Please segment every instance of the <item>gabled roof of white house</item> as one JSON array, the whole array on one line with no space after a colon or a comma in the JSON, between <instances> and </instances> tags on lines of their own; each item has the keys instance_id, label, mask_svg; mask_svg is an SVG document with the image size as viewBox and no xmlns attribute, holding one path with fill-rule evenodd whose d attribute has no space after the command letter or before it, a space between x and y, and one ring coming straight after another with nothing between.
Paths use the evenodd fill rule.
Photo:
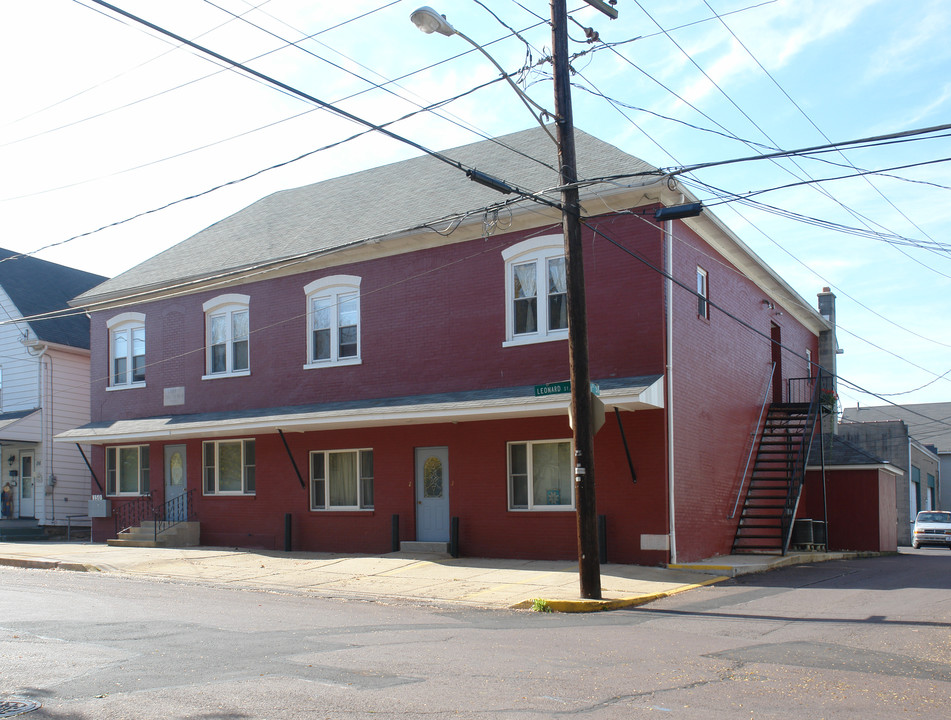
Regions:
<instances>
[{"instance_id":1,"label":"gabled roof of white house","mask_svg":"<svg viewBox=\"0 0 951 720\"><path fill-rule=\"evenodd\" d=\"M0 248L0 285L24 318L67 309L72 298L104 282L105 277L17 253ZM40 341L79 348L89 349L89 320L85 314L79 313L71 316L29 320L29 326Z\"/></svg>"},{"instance_id":2,"label":"gabled roof of white house","mask_svg":"<svg viewBox=\"0 0 951 720\"><path fill-rule=\"evenodd\" d=\"M154 299L173 285L179 293L262 278L265 273L286 274L473 239L483 235L484 208L505 201L513 202L500 215L510 231L561 222L558 209L494 190L467 179L465 173L429 155L423 156L276 193L262 199L76 298L71 304L94 309ZM653 203L672 205L693 200L689 193L672 183L658 169L578 129L575 134L579 180L626 175L626 179L579 188L585 215L596 215ZM517 187L560 202L556 147L542 128L535 128L443 151L443 155ZM701 217L684 221L815 333L830 327L813 308L707 210Z\"/></svg>"}]
</instances>

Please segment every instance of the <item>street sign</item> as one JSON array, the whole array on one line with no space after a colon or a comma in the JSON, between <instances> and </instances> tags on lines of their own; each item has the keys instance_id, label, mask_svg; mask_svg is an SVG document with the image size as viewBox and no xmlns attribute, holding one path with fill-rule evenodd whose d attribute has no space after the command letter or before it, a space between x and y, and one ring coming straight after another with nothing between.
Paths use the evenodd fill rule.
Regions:
<instances>
[{"instance_id":1,"label":"street sign","mask_svg":"<svg viewBox=\"0 0 951 720\"><path fill-rule=\"evenodd\" d=\"M561 381L563 382L550 383L543 385L538 385L534 386L534 393L535 397L571 393L571 385L570 381ZM591 381L590 386L591 393L596 396L600 396L600 387L595 383Z\"/></svg>"}]
</instances>

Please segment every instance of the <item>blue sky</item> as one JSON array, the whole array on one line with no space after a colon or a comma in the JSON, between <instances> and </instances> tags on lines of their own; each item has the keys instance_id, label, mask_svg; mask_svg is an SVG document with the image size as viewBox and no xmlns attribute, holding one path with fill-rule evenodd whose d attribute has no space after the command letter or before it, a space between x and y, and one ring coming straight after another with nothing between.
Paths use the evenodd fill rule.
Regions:
<instances>
[{"instance_id":1,"label":"blue sky","mask_svg":"<svg viewBox=\"0 0 951 720\"><path fill-rule=\"evenodd\" d=\"M109 275L117 274L271 192L410 157L418 151L376 134L109 229L70 239L240 178L353 134L356 126L216 64L85 1L45 0L41 3L7 3L0 11L0 60L6 70L0 116L0 246L26 253L53 244L38 257ZM941 0L918 0L912 5L876 0L618 0L619 19L613 21L579 1L570 3L575 74L574 107L576 126L662 168L751 156L769 146L787 150L951 123L951 5ZM816 160L742 162L687 175L689 188L811 304L825 285L838 295L842 378L896 403L951 401L951 334L949 165L938 160L951 156L949 139L930 137L914 142L848 151ZM421 34L408 20L417 2L374 0L332 4L298 0L162 0L116 0L118 6L374 122L387 122L496 78L498 72L460 38ZM543 60L550 42L548 3L540 0L453 0L436 7L511 72ZM428 148L443 149L530 127L534 122L509 87L497 82L434 113L419 113L392 128ZM845 233L718 198L802 181L927 162L883 175L808 184L754 196L757 201L804 216L862 231ZM540 104L551 109L551 86L541 63L524 77L524 89ZM844 405L882 405L883 399L840 384ZM608 47L585 43L583 27L592 27Z\"/></svg>"}]
</instances>

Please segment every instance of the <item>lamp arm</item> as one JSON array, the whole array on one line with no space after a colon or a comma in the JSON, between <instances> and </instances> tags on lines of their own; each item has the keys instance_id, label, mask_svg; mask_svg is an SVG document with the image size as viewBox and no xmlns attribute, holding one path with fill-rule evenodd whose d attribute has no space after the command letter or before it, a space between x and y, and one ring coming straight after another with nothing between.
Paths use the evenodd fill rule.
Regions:
<instances>
[{"instance_id":1,"label":"lamp arm","mask_svg":"<svg viewBox=\"0 0 951 720\"><path fill-rule=\"evenodd\" d=\"M466 41L480 52L495 66L510 85L542 128L557 146L558 142L549 130L542 119L532 106L547 115L551 115L548 110L536 103L513 81L509 75L499 64L483 47L461 32L454 29L454 32Z\"/></svg>"}]
</instances>

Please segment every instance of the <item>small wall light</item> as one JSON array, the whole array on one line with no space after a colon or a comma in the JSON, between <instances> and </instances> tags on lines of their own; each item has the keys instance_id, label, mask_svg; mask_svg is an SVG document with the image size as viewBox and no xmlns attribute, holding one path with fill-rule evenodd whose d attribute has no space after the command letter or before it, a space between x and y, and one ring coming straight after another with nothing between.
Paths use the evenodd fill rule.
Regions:
<instances>
[{"instance_id":1,"label":"small wall light","mask_svg":"<svg viewBox=\"0 0 951 720\"><path fill-rule=\"evenodd\" d=\"M774 305L771 301L767 299L763 299L761 302L767 309L772 310L774 309Z\"/></svg>"},{"instance_id":2,"label":"small wall light","mask_svg":"<svg viewBox=\"0 0 951 720\"><path fill-rule=\"evenodd\" d=\"M15 455L11 455L8 459L8 465L12 467L15 463L16 459Z\"/></svg>"}]
</instances>

